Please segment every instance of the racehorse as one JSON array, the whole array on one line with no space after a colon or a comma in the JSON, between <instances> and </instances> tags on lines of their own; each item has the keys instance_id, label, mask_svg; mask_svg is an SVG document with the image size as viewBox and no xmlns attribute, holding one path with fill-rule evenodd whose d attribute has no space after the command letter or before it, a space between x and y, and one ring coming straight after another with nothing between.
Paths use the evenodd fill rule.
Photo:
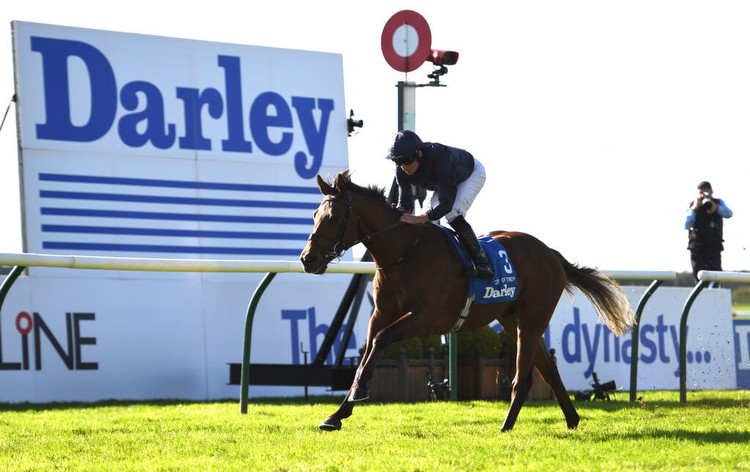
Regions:
<instances>
[{"instance_id":1,"label":"racehorse","mask_svg":"<svg viewBox=\"0 0 750 472\"><path fill-rule=\"evenodd\" d=\"M451 249L450 242L441 229L432 224L411 225L399 223L400 211L388 204L382 188L360 186L352 182L348 170L335 175L333 186L317 176L317 182L324 199L314 213L314 228L300 257L306 273L323 274L332 260L339 258L352 246L362 242L375 260L377 271L373 281L374 311L370 319L365 349L350 389L338 410L320 424L318 428L328 431L341 429L342 420L351 416L355 402L366 400L370 396L367 384L372 377L376 363L383 350L392 343L413 337L447 333L452 329L465 302L468 280L463 262ZM531 386L533 366L551 387L564 414L568 428L576 429L580 418L561 379L557 367L544 347L541 339L563 291L571 293L573 286L582 291L591 302L597 314L615 335L627 332L634 322L629 301L616 283L594 269L575 265L533 236L524 233L494 231L489 235L505 247L516 268L518 280L517 299L508 303L474 305L460 330L478 329L496 319L517 343L516 373L513 379L510 405L501 430L512 430Z\"/></svg>"}]
</instances>

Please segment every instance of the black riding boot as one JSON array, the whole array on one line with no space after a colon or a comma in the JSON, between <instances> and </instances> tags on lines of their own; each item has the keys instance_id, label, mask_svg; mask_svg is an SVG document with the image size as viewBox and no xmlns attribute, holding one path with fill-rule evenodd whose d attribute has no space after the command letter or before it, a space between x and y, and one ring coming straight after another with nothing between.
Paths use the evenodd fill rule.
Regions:
<instances>
[{"instance_id":1,"label":"black riding boot","mask_svg":"<svg viewBox=\"0 0 750 472\"><path fill-rule=\"evenodd\" d=\"M450 222L451 226L455 229L461 243L468 252L475 265L477 276L482 279L488 280L494 277L494 272L492 264L484 251L471 227L461 215Z\"/></svg>"}]
</instances>

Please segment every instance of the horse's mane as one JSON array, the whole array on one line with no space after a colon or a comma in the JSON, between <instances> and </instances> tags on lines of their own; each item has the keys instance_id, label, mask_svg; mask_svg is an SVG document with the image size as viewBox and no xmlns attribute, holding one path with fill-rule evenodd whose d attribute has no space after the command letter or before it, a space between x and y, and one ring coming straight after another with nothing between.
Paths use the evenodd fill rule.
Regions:
<instances>
[{"instance_id":1,"label":"horse's mane","mask_svg":"<svg viewBox=\"0 0 750 472\"><path fill-rule=\"evenodd\" d=\"M351 181L351 171L348 169L337 174L335 178L335 187L341 190L345 190L368 198L377 201L390 208L391 206L385 196L385 188L374 185L363 187Z\"/></svg>"}]
</instances>

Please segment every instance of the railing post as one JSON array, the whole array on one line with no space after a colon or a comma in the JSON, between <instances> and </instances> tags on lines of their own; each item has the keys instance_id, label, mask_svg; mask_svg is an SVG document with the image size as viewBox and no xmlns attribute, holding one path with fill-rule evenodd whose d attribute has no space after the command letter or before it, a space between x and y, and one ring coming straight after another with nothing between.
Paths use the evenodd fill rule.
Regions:
<instances>
[{"instance_id":1,"label":"railing post","mask_svg":"<svg viewBox=\"0 0 750 472\"><path fill-rule=\"evenodd\" d=\"M450 401L457 401L458 397L458 341L456 333L450 333L448 337L449 363L448 368L449 375L450 395Z\"/></svg>"},{"instance_id":2,"label":"railing post","mask_svg":"<svg viewBox=\"0 0 750 472\"><path fill-rule=\"evenodd\" d=\"M647 301L655 291L663 282L662 280L654 280L646 291L641 297L637 306L635 314L635 324L632 331L631 368L630 375L630 401L632 402L636 401L637 381L638 355L639 347L639 330L641 317Z\"/></svg>"},{"instance_id":3,"label":"railing post","mask_svg":"<svg viewBox=\"0 0 750 472\"><path fill-rule=\"evenodd\" d=\"M0 286L0 313L6 296L10 289L13 284L23 271L27 267L23 266L14 266L3 282Z\"/></svg>"},{"instance_id":4,"label":"railing post","mask_svg":"<svg viewBox=\"0 0 750 472\"><path fill-rule=\"evenodd\" d=\"M243 341L243 351L241 369L241 376L240 411L243 415L247 413L247 409L249 393L249 376L252 328L256 308L261 297L267 287L276 275L274 272L268 272L265 276L253 294L247 310L245 321L245 329Z\"/></svg>"},{"instance_id":5,"label":"railing post","mask_svg":"<svg viewBox=\"0 0 750 472\"><path fill-rule=\"evenodd\" d=\"M708 281L701 280L693 289L684 306L681 317L680 326L680 362L679 366L680 378L680 402L682 403L686 402L687 380L686 363L687 365L687 349L686 345L687 331L687 320L690 309L694 301L705 286L708 285Z\"/></svg>"}]
</instances>

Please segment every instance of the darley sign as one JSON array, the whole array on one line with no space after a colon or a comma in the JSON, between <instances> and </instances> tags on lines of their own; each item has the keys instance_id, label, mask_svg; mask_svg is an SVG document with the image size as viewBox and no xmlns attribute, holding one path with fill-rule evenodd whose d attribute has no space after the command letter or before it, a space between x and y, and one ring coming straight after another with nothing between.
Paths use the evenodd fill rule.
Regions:
<instances>
[{"instance_id":1,"label":"darley sign","mask_svg":"<svg viewBox=\"0 0 750 472\"><path fill-rule=\"evenodd\" d=\"M203 116L205 111L207 119L220 120L225 127L225 138L221 139L221 151L252 153L254 141L259 151L272 156L284 155L290 150L295 137L293 132L294 118L299 123L307 150L295 153L295 169L300 176L308 179L317 175L321 166L328 125L335 102L329 98L293 96L288 103L286 98L273 91L264 91L249 99L251 103L246 118L241 90L241 57L217 55L217 65L224 73L224 92L212 87L199 88L179 86L164 93L154 84L146 80L133 80L118 88L113 68L105 55L97 48L84 42L32 36L30 40L31 50L41 54L46 122L36 126L37 139L88 142L102 138L115 126L120 140L129 147L141 147L148 143L159 149L171 148L212 150L212 140L203 135ZM91 103L90 114L85 124L79 126L72 122L68 64L75 60L81 61L89 76ZM167 122L164 106L165 100L174 99L181 103L183 129L181 135L177 137L176 124ZM119 104L126 112L115 122ZM281 133L277 140L271 136L273 129ZM244 136L248 124L252 141ZM308 153L311 161L308 166Z\"/></svg>"},{"instance_id":2,"label":"darley sign","mask_svg":"<svg viewBox=\"0 0 750 472\"><path fill-rule=\"evenodd\" d=\"M270 156L280 156L289 152L296 139L304 139L305 150L296 151L294 165L298 174L306 180L316 176L320 170L334 100L330 97L300 96L286 97L274 90L263 90L243 99L241 57L215 54L215 65L224 77L220 86L192 87L178 84L164 91L146 77L119 85L113 66L103 51L88 42L33 35L29 37L29 49L40 56L45 121L36 125L36 138L44 140L82 142L98 140L114 129L123 144L135 148L149 144L158 149L167 149L212 150L220 139L222 151L244 153L260 152ZM82 124L73 123L71 84L71 69L76 62L87 80L82 81L89 89L90 105ZM221 121L223 138L205 136L203 120ZM177 123L170 123L165 110L165 103L174 101L181 112L178 134ZM294 135L295 121L302 135Z\"/></svg>"},{"instance_id":3,"label":"darley sign","mask_svg":"<svg viewBox=\"0 0 750 472\"><path fill-rule=\"evenodd\" d=\"M12 22L19 136L24 250L28 252L159 258L297 259L313 226L312 213L321 201L313 176L334 174L348 167L347 129L341 54L199 41L20 22ZM171 273L73 270L33 267L15 283L4 304L0 325L0 401L84 401L113 398L126 399L176 398L209 399L236 397L238 388L227 384L229 363L238 363L242 350L242 321L250 295L264 274ZM284 274L281 281L268 287L255 322L252 359L259 363L293 363L303 349L314 352L348 284L348 276L315 278L298 274ZM302 388L253 388L252 395L300 393ZM366 316L360 316L354 338L361 339L366 331ZM293 318L297 337L293 345L288 327ZM355 339L346 356L357 354Z\"/></svg>"},{"instance_id":4,"label":"darley sign","mask_svg":"<svg viewBox=\"0 0 750 472\"><path fill-rule=\"evenodd\" d=\"M23 178L24 226L27 252L55 251L153 257L183 254L187 257L224 255L297 258L312 227L311 214L319 202L319 191L312 180L317 174L331 175L348 167L342 57L336 54L197 41L13 22Z\"/></svg>"}]
</instances>

